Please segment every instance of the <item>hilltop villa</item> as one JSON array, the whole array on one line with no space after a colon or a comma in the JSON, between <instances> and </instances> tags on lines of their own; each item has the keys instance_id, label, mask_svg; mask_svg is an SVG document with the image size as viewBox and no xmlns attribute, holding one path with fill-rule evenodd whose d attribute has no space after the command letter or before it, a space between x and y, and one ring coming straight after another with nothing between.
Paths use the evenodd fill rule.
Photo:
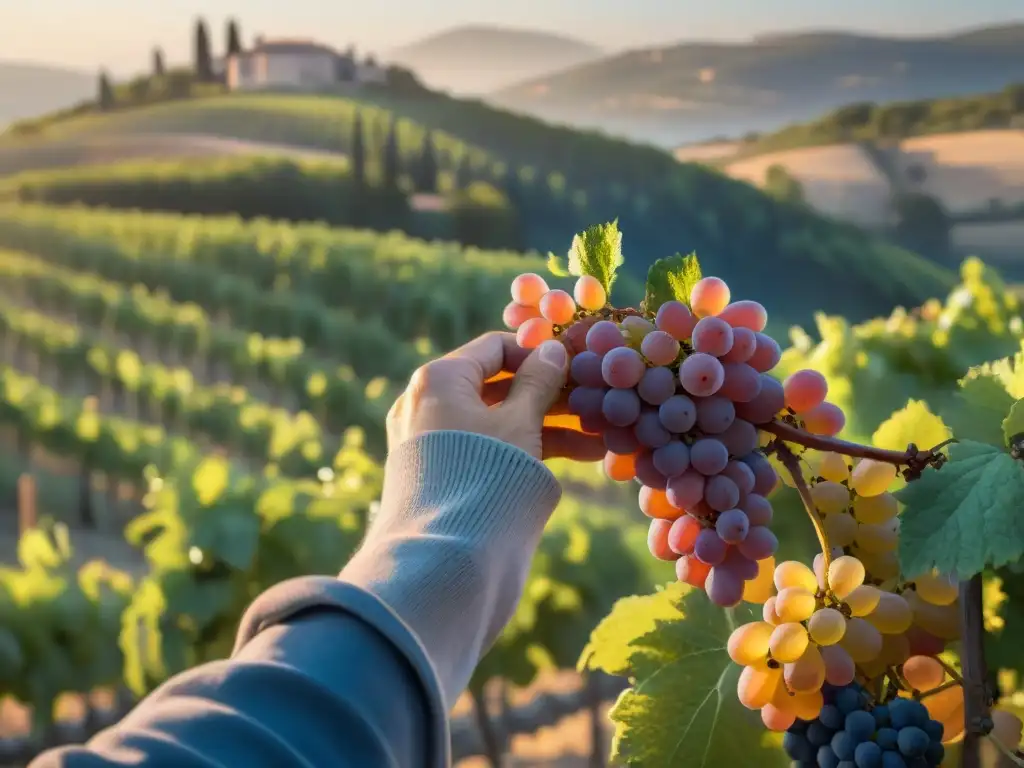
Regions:
<instances>
[{"instance_id":1,"label":"hilltop villa","mask_svg":"<svg viewBox=\"0 0 1024 768\"><path fill-rule=\"evenodd\" d=\"M226 64L226 78L229 89L235 91L283 88L287 89L318 90L340 85L358 85L386 82L388 72L370 57L360 62L352 50L341 54L332 48L309 40L267 40L257 37L254 48L228 57Z\"/></svg>"}]
</instances>

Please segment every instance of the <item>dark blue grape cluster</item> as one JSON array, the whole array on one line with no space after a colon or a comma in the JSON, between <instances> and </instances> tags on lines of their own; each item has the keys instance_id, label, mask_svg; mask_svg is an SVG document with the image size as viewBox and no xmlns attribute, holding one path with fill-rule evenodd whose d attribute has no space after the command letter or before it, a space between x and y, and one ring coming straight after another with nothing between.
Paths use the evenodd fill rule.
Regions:
<instances>
[{"instance_id":1,"label":"dark blue grape cluster","mask_svg":"<svg viewBox=\"0 0 1024 768\"><path fill-rule=\"evenodd\" d=\"M921 702L910 699L896 699L886 704L871 707L870 698L862 687L855 683L841 688L825 685L823 689L825 703L817 719L809 722L797 720L784 736L784 748L797 767L804 768L934 768L941 765L944 755L942 724L930 718L927 709Z\"/></svg>"}]
</instances>

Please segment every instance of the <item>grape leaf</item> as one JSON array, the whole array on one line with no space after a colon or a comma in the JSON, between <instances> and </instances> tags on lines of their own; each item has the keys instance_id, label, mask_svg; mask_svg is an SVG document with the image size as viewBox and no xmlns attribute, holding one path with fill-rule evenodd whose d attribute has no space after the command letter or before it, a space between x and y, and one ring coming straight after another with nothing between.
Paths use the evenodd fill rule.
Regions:
<instances>
[{"instance_id":1,"label":"grape leaf","mask_svg":"<svg viewBox=\"0 0 1024 768\"><path fill-rule=\"evenodd\" d=\"M894 495L905 507L901 515L900 560L904 575L912 578L933 568L966 579L983 570L986 566L999 567L1019 560L1024 553L1024 517L1017 513L1024 494L1024 468L1010 456L994 446L968 441L950 446L950 459L940 470L927 472Z\"/></svg>"},{"instance_id":2,"label":"grape leaf","mask_svg":"<svg viewBox=\"0 0 1024 768\"><path fill-rule=\"evenodd\" d=\"M1002 421L1017 399L1024 396L1024 383L1021 376L1024 371L1024 357L1020 353L1015 356L971 368L959 383L959 390L954 398L956 405L942 411L943 418L958 439L982 442L1001 447L1005 444L1001 427Z\"/></svg>"},{"instance_id":3,"label":"grape leaf","mask_svg":"<svg viewBox=\"0 0 1024 768\"><path fill-rule=\"evenodd\" d=\"M911 399L904 408L894 412L890 418L881 424L875 432L871 441L874 446L885 449L900 451L904 451L911 442L922 449L929 449L947 440L950 436L950 431L941 418L932 413L925 402Z\"/></svg>"},{"instance_id":4,"label":"grape leaf","mask_svg":"<svg viewBox=\"0 0 1024 768\"><path fill-rule=\"evenodd\" d=\"M592 226L574 237L568 256L568 273L577 276L588 275L597 278L609 295L616 276L616 271L624 262L621 248L622 234L618 228L617 220L604 224Z\"/></svg>"},{"instance_id":5,"label":"grape leaf","mask_svg":"<svg viewBox=\"0 0 1024 768\"><path fill-rule=\"evenodd\" d=\"M701 267L695 254L692 253L685 257L678 254L674 256L657 260L651 266L648 272L644 303L645 310L649 313L656 313L662 304L668 301L677 300L689 306L689 299L692 288L702 277Z\"/></svg>"},{"instance_id":6,"label":"grape leaf","mask_svg":"<svg viewBox=\"0 0 1024 768\"><path fill-rule=\"evenodd\" d=\"M556 277L569 277L570 275L569 269L560 257L553 253L549 252L546 266L549 272Z\"/></svg>"},{"instance_id":7,"label":"grape leaf","mask_svg":"<svg viewBox=\"0 0 1024 768\"><path fill-rule=\"evenodd\" d=\"M1011 407L1006 417L1002 422L1002 429L1006 446L1010 446L1014 438L1024 433L1024 399L1018 399Z\"/></svg>"},{"instance_id":8,"label":"grape leaf","mask_svg":"<svg viewBox=\"0 0 1024 768\"><path fill-rule=\"evenodd\" d=\"M677 583L651 596L622 599L595 631L584 653L586 667L632 677L633 687L622 694L609 714L615 725L612 762L654 768L684 766L703 768L724 765L755 765L765 768L790 765L781 749L765 744L760 716L739 704L735 688L741 669L731 661L725 648L734 623L743 623L755 617L747 606L727 612L711 604L702 592ZM628 665L622 664L625 651L629 653Z\"/></svg>"}]
</instances>

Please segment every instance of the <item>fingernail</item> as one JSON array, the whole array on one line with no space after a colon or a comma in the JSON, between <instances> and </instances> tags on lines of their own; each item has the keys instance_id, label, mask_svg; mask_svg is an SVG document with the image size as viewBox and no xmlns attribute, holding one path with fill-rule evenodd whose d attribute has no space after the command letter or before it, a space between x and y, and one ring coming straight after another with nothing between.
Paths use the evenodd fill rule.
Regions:
<instances>
[{"instance_id":1,"label":"fingernail","mask_svg":"<svg viewBox=\"0 0 1024 768\"><path fill-rule=\"evenodd\" d=\"M538 353L541 361L559 369L560 370L564 369L567 361L567 352L564 346L560 341L554 340L549 340L540 345Z\"/></svg>"}]
</instances>

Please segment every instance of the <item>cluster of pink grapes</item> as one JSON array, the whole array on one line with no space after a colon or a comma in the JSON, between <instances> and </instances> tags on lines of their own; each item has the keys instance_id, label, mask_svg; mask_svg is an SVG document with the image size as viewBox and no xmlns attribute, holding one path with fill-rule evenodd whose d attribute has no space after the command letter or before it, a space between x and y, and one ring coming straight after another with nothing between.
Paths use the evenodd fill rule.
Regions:
<instances>
[{"instance_id":1,"label":"cluster of pink grapes","mask_svg":"<svg viewBox=\"0 0 1024 768\"><path fill-rule=\"evenodd\" d=\"M678 579L704 589L717 606L734 606L744 599L744 590L772 573L778 541L770 529L773 511L768 498L779 478L761 449L760 427L781 417L815 435L838 435L846 421L841 409L826 401L827 385L820 373L801 369L781 383L769 374L782 358L779 344L764 333L768 314L760 303L745 300L732 302L729 287L718 277L704 277L693 286L688 303L668 300L653 313L611 308L602 284L592 276L580 276L572 293L550 289L542 277L528 272L512 281L512 300L502 316L522 347L531 348L553 338L563 338L573 351L568 406L586 433L602 434L608 451L603 466L615 481L640 481L639 508L651 519L649 546L654 557L675 562Z\"/></svg>"}]
</instances>

